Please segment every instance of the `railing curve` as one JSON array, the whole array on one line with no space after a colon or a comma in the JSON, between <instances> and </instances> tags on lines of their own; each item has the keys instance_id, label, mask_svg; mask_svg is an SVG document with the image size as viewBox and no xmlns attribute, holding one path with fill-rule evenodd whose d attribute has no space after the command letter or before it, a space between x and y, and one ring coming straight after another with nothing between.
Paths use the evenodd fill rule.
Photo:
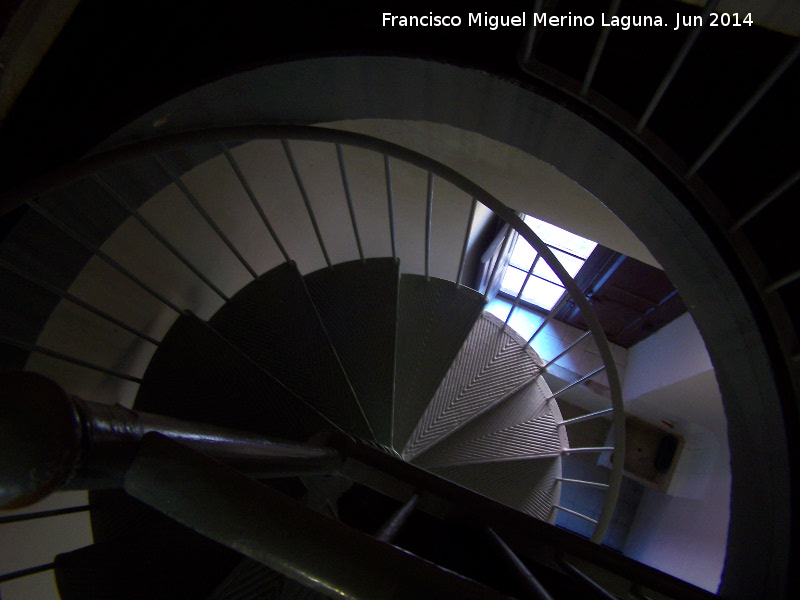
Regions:
<instances>
[{"instance_id":1,"label":"railing curve","mask_svg":"<svg viewBox=\"0 0 800 600\"><path fill-rule=\"evenodd\" d=\"M609 344L598 319L586 297L546 244L525 224L520 215L482 187L448 166L420 153L390 142L358 133L316 127L281 125L252 125L237 127L224 127L168 135L139 142L96 154L0 195L0 209L6 210L27 202L35 209L42 210L32 200L57 188L87 177L95 177L104 170L129 161L191 146L214 145L221 148L252 200L257 204L251 190L229 151L228 144L258 140L279 140L282 144L307 209L327 264L332 266L290 150L289 141L323 142L335 145L357 240L358 234L349 194L345 169L341 154L341 146L355 147L382 154L385 166L393 252L396 259L394 224L392 204L390 158L401 161L424 170L428 175L428 186L425 239L425 263L427 276L430 250L430 225L434 178L439 178L457 187L473 199L467 231L468 237L476 202L480 202L506 223L537 251L560 280L566 291L563 301L568 295L579 308L594 338L604 366L553 394L552 398L603 370L607 373L612 408L586 416L592 418L612 412L613 448L572 449L575 451L614 451L617 460L613 460L604 505L591 538L594 543L601 543L613 516L622 480L625 451L625 419L619 377ZM263 213L259 211L283 255L288 256ZM252 275L256 274L234 247L232 251ZM213 223L213 228L229 248L233 245ZM29 351L50 351L26 343L23 348ZM174 183L181 177L165 168ZM463 272L463 250L457 283ZM109 372L84 362L81 366ZM560 478L560 482L586 483ZM174 311L183 312L171 303L167 303ZM191 197L191 192L182 188L183 193ZM568 420L558 425L566 425L574 421ZM94 253L99 255L99 248L93 247ZM364 258L359 243L359 255ZM14 342L3 337L5 343Z\"/></svg>"}]
</instances>

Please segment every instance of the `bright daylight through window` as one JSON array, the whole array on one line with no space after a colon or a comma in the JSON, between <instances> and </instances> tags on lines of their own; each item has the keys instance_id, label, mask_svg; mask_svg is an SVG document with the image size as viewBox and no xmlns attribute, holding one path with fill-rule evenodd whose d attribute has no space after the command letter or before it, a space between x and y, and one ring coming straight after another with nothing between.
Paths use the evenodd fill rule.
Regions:
<instances>
[{"instance_id":1,"label":"bright daylight through window","mask_svg":"<svg viewBox=\"0 0 800 600\"><path fill-rule=\"evenodd\" d=\"M565 290L559 279L543 259L537 260L538 253L522 238L518 237L510 255L510 261L499 290L515 298L525 281L532 264L536 261L533 271L526 284L521 297L523 301L548 312L558 302ZM524 215L524 221L550 248L571 277L575 277L588 257L598 244L528 215Z\"/></svg>"}]
</instances>

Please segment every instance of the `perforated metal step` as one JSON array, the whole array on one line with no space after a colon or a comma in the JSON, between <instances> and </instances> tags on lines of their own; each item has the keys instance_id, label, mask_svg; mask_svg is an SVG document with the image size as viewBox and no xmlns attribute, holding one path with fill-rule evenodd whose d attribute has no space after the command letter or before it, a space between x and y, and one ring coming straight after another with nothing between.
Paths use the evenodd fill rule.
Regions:
<instances>
[{"instance_id":1,"label":"perforated metal step","mask_svg":"<svg viewBox=\"0 0 800 600\"><path fill-rule=\"evenodd\" d=\"M484 297L472 290L445 280L414 275L403 275L400 280L395 377L395 407L393 433L393 446L398 451L403 449L417 424L484 306Z\"/></svg>"},{"instance_id":2,"label":"perforated metal step","mask_svg":"<svg viewBox=\"0 0 800 600\"><path fill-rule=\"evenodd\" d=\"M135 409L183 419L207 423L289 439L304 441L317 432L332 429L332 425L302 400L265 372L197 317L189 315L179 318L162 341L145 374L135 404Z\"/></svg>"},{"instance_id":3,"label":"perforated metal step","mask_svg":"<svg viewBox=\"0 0 800 600\"><path fill-rule=\"evenodd\" d=\"M384 258L338 264L332 269L326 268L305 276L304 281L325 328L378 442L389 445L391 441L392 406L394 387L393 377L399 277L399 264L391 258Z\"/></svg>"},{"instance_id":4,"label":"perforated metal step","mask_svg":"<svg viewBox=\"0 0 800 600\"><path fill-rule=\"evenodd\" d=\"M261 276L240 291L210 319L209 324L241 351L288 388L344 430L356 436L372 439L373 435L345 373L332 347L299 273L292 263L284 263Z\"/></svg>"},{"instance_id":5,"label":"perforated metal step","mask_svg":"<svg viewBox=\"0 0 800 600\"><path fill-rule=\"evenodd\" d=\"M452 363L431 401L422 414L402 452L402 456L409 461L478 416L531 380L539 371L537 355L513 329L502 329L502 321L485 312L476 322Z\"/></svg>"},{"instance_id":6,"label":"perforated metal step","mask_svg":"<svg viewBox=\"0 0 800 600\"><path fill-rule=\"evenodd\" d=\"M557 426L558 419L553 413L552 403L544 402L550 393L546 385L538 379L533 385L526 386L473 420L414 459L414 463L425 468L496 462L547 455L558 456L567 444L566 432Z\"/></svg>"}]
</instances>

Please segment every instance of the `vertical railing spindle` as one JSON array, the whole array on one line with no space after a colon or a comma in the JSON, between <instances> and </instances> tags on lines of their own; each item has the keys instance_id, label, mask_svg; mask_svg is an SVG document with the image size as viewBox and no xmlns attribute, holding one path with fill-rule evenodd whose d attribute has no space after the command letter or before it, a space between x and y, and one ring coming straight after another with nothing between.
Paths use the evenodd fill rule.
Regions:
<instances>
[{"instance_id":1,"label":"vertical railing spindle","mask_svg":"<svg viewBox=\"0 0 800 600\"><path fill-rule=\"evenodd\" d=\"M491 540L503 558L512 568L518 580L529 595L537 600L553 600L551 596L544 587L519 558L508 546L502 538L493 530L489 528L488 533Z\"/></svg>"},{"instance_id":2,"label":"vertical railing spindle","mask_svg":"<svg viewBox=\"0 0 800 600\"><path fill-rule=\"evenodd\" d=\"M320 246L323 256L328 267L334 268L330 259L326 248L308 196L300 174L293 156L288 140L282 138L281 143L305 206Z\"/></svg>"},{"instance_id":3,"label":"vertical railing spindle","mask_svg":"<svg viewBox=\"0 0 800 600\"><path fill-rule=\"evenodd\" d=\"M4 335L0 335L0 342L19 348L28 352L41 354L54 358L121 379L133 382L138 384L142 382L141 378L136 377L83 360L48 348L14 339Z\"/></svg>"},{"instance_id":4,"label":"vertical railing spindle","mask_svg":"<svg viewBox=\"0 0 800 600\"><path fill-rule=\"evenodd\" d=\"M39 204L33 201L28 201L28 206L54 225L69 237L112 267L159 301L179 314L184 314L183 310L179 308L165 297L146 284L118 262L95 245L91 243L82 236L63 223Z\"/></svg>"},{"instance_id":5,"label":"vertical railing spindle","mask_svg":"<svg viewBox=\"0 0 800 600\"><path fill-rule=\"evenodd\" d=\"M360 259L362 263L366 262L359 233L348 180L341 145L337 143L335 146L344 190L355 238Z\"/></svg>"},{"instance_id":6,"label":"vertical railing spindle","mask_svg":"<svg viewBox=\"0 0 800 600\"><path fill-rule=\"evenodd\" d=\"M606 24L602 29L588 66L580 91L581 96L587 95L598 66L610 32L611 26ZM608 22L618 11L622 0L612 0L608 13Z\"/></svg>"},{"instance_id":7,"label":"vertical railing spindle","mask_svg":"<svg viewBox=\"0 0 800 600\"><path fill-rule=\"evenodd\" d=\"M432 172L428 172L426 210L425 235L425 277L426 281L430 281L430 259L431 239L432 213L434 182L434 176Z\"/></svg>"},{"instance_id":8,"label":"vertical railing spindle","mask_svg":"<svg viewBox=\"0 0 800 600\"><path fill-rule=\"evenodd\" d=\"M0 574L0 583L3 583L14 580L31 575L52 570L55 566L52 562L34 567L27 568L10 573Z\"/></svg>"},{"instance_id":9,"label":"vertical railing spindle","mask_svg":"<svg viewBox=\"0 0 800 600\"><path fill-rule=\"evenodd\" d=\"M391 169L388 155L384 154L385 179L386 181L389 218L390 231L392 254L394 260L397 261L396 236L395 232L394 211L392 186Z\"/></svg>"},{"instance_id":10,"label":"vertical railing spindle","mask_svg":"<svg viewBox=\"0 0 800 600\"><path fill-rule=\"evenodd\" d=\"M402 527L407 521L410 516L413 512L419 499L419 495L414 493L408 501L401 506L380 529L375 536L378 540L388 543L392 543Z\"/></svg>"},{"instance_id":11,"label":"vertical railing spindle","mask_svg":"<svg viewBox=\"0 0 800 600\"><path fill-rule=\"evenodd\" d=\"M527 273L525 278L514 300L501 330L505 330L511 318L514 311L518 306L525 288L529 280L532 275L541 255L537 253L537 255L533 261L531 266Z\"/></svg>"},{"instance_id":12,"label":"vertical railing spindle","mask_svg":"<svg viewBox=\"0 0 800 600\"><path fill-rule=\"evenodd\" d=\"M766 79L743 105L686 172L686 177L691 178L706 162L746 116L767 93L771 88L790 67L800 54L800 41L798 41Z\"/></svg>"},{"instance_id":13,"label":"vertical railing spindle","mask_svg":"<svg viewBox=\"0 0 800 600\"><path fill-rule=\"evenodd\" d=\"M158 346L159 342L154 338L125 323L85 301L38 278L20 269L8 262L4 259L0 258L0 267L14 273L21 278L43 289L44 290L72 303L121 328L154 345Z\"/></svg>"},{"instance_id":14,"label":"vertical railing spindle","mask_svg":"<svg viewBox=\"0 0 800 600\"><path fill-rule=\"evenodd\" d=\"M720 0L708 0L703 11L700 24L692 28L690 32L650 101L634 129L635 133L641 133L647 123L660 102L691 49L706 23L708 22L710 14L715 8Z\"/></svg>"},{"instance_id":15,"label":"vertical railing spindle","mask_svg":"<svg viewBox=\"0 0 800 600\"><path fill-rule=\"evenodd\" d=\"M222 144L222 150L229 164L235 173L252 204L282 255L286 262L290 262L289 255L280 241L276 232L269 221L263 209L257 199L250 185L237 162L226 144Z\"/></svg>"},{"instance_id":16,"label":"vertical railing spindle","mask_svg":"<svg viewBox=\"0 0 800 600\"><path fill-rule=\"evenodd\" d=\"M588 380L592 377L600 373L606 369L606 365L603 365L586 375L582 377L568 385L560 389L556 392L551 394L546 400L547 401L551 400L559 396L570 389Z\"/></svg>"},{"instance_id":17,"label":"vertical railing spindle","mask_svg":"<svg viewBox=\"0 0 800 600\"><path fill-rule=\"evenodd\" d=\"M229 300L228 296L223 292L214 284L172 244L147 220L122 197L113 187L97 175L91 177L119 206L138 222L157 240L181 262L188 268L215 293L226 302Z\"/></svg>"},{"instance_id":18,"label":"vertical railing spindle","mask_svg":"<svg viewBox=\"0 0 800 600\"><path fill-rule=\"evenodd\" d=\"M546 370L553 364L568 353L574 348L578 346L582 341L592 333L590 329L582 335L576 340L555 357L545 364L542 368L543 371Z\"/></svg>"},{"instance_id":19,"label":"vertical railing spindle","mask_svg":"<svg viewBox=\"0 0 800 600\"><path fill-rule=\"evenodd\" d=\"M528 340L526 344L531 345L533 341L544 328L552 321L555 316L567 302L569 295L567 291L565 290L560 298L548 313L545 318Z\"/></svg>"},{"instance_id":20,"label":"vertical railing spindle","mask_svg":"<svg viewBox=\"0 0 800 600\"><path fill-rule=\"evenodd\" d=\"M197 198L186 185L174 169L160 156L157 155L153 157L157 163L181 192L184 196L212 229L215 233L242 265L251 275L255 280L259 276L228 237L221 229L210 215L203 207Z\"/></svg>"},{"instance_id":21,"label":"vertical railing spindle","mask_svg":"<svg viewBox=\"0 0 800 600\"><path fill-rule=\"evenodd\" d=\"M0 525L9 523L29 521L83 512L88 512L93 507L90 505L81 505L79 506L67 507L59 509L20 514L0 516Z\"/></svg>"},{"instance_id":22,"label":"vertical railing spindle","mask_svg":"<svg viewBox=\"0 0 800 600\"><path fill-rule=\"evenodd\" d=\"M784 180L765 197L734 223L730 230L731 232L735 232L766 208L776 199L793 186L800 180L800 169L798 169Z\"/></svg>"},{"instance_id":23,"label":"vertical railing spindle","mask_svg":"<svg viewBox=\"0 0 800 600\"><path fill-rule=\"evenodd\" d=\"M473 197L471 204L470 213L468 218L462 251L456 281L457 287L460 287L464 272L469 241L477 205L477 199Z\"/></svg>"}]
</instances>

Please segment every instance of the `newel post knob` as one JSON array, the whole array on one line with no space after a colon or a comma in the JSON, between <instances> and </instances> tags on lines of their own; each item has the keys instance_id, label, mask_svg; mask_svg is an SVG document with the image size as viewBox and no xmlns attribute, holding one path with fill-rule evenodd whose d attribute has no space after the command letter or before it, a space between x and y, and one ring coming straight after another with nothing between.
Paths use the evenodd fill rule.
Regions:
<instances>
[{"instance_id":1,"label":"newel post knob","mask_svg":"<svg viewBox=\"0 0 800 600\"><path fill-rule=\"evenodd\" d=\"M70 477L80 454L81 444L81 423L74 405L59 386L45 377L37 374L20 372L0 374L0 508L5 509L19 508L36 502L63 485Z\"/></svg>"}]
</instances>

